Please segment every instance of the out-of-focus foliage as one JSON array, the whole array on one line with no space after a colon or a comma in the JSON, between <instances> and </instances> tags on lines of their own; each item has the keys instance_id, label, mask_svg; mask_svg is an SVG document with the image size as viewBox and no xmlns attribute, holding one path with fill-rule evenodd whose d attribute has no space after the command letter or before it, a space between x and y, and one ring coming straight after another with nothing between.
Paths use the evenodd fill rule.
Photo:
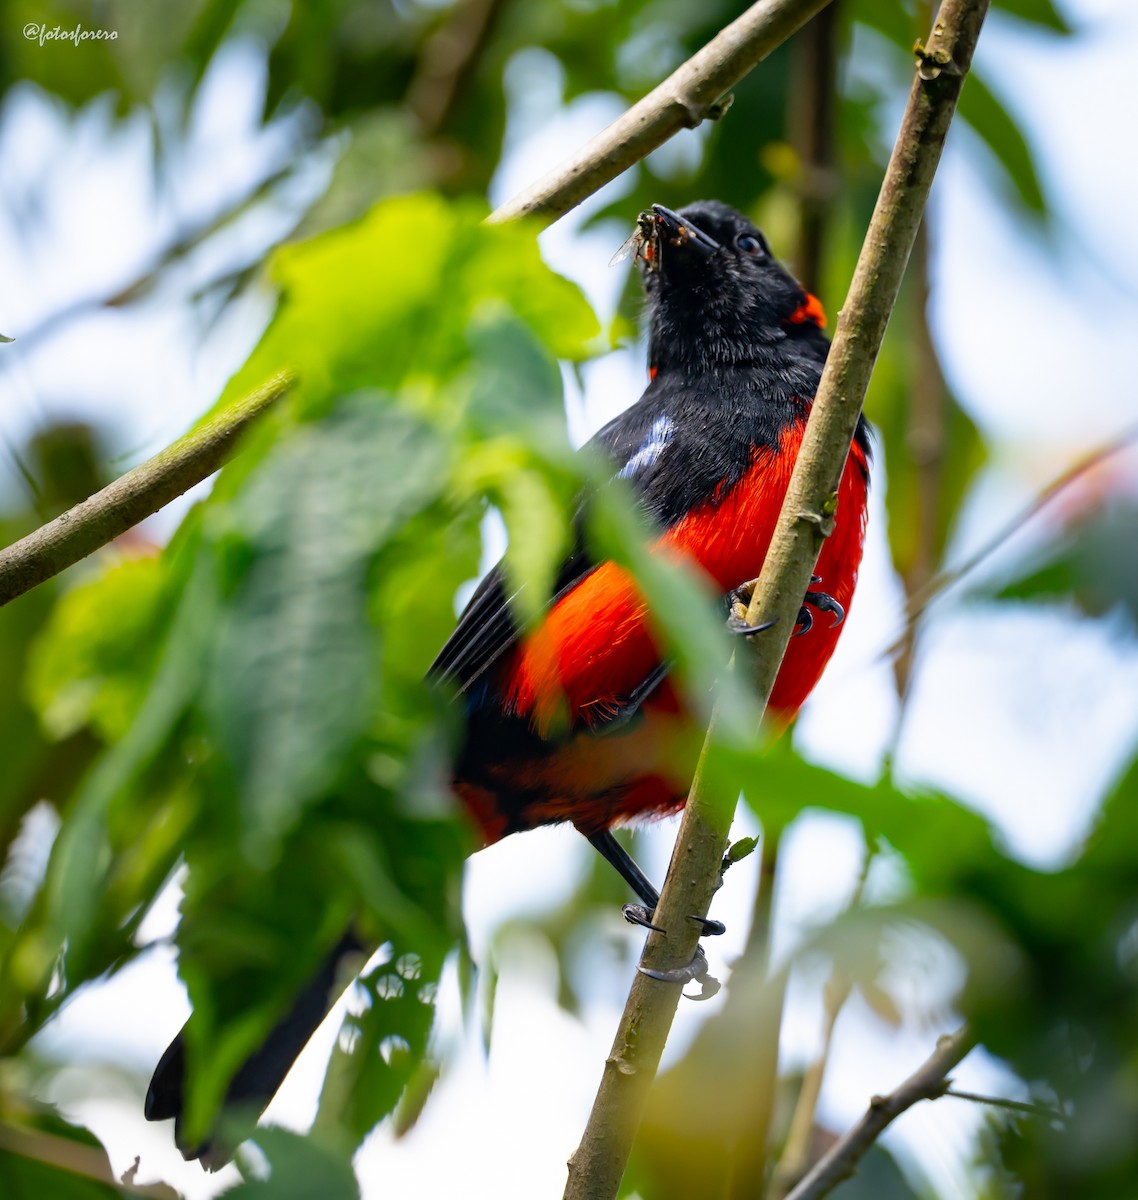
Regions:
<instances>
[{"instance_id":1,"label":"out-of-focus foliage","mask_svg":"<svg viewBox=\"0 0 1138 1200\"><path fill-rule=\"evenodd\" d=\"M1002 586L997 593L1000 599L1045 603L1072 602L1085 616L1098 617L1116 610L1124 611L1132 622L1138 623L1138 557L1130 551L1138 542L1138 507L1130 500L1108 500L1104 507L1085 514L1042 550L1039 561L1029 566L1021 577Z\"/></svg>"},{"instance_id":2,"label":"out-of-focus foliage","mask_svg":"<svg viewBox=\"0 0 1138 1200\"><path fill-rule=\"evenodd\" d=\"M423 684L423 673L452 624L454 590L477 570L481 504L516 493L546 496L519 542L518 578L545 587L543 564L522 553L528 541L557 541L579 482L559 428L560 380L541 343L577 357L597 324L575 290L541 266L529 230L481 228L480 213L423 196L392 201L358 224L281 255L282 305L245 373L295 365L303 380L287 407L265 425L161 557L122 562L64 597L35 646L28 689L45 729L58 738L85 735L111 746L73 798L41 886L22 919L4 929L0 1026L28 1034L79 985L129 960L139 920L180 859L189 865L180 936L181 970L201 1017L189 1049L198 1088L191 1094L190 1127L202 1126L232 1072L351 920L387 951L369 978L371 1006L358 1020L359 1078L335 1089L342 1138L353 1145L392 1107L426 1047L434 984L458 933L458 870L470 842L445 790L449 714ZM511 392L495 386L504 371L528 386Z\"/></svg>"},{"instance_id":3,"label":"out-of-focus foliage","mask_svg":"<svg viewBox=\"0 0 1138 1200\"><path fill-rule=\"evenodd\" d=\"M324 154L336 159L328 188L293 224L318 238L285 245L267 261L221 267L212 291L225 299L253 278L279 289L277 314L220 405L287 365L299 372L297 391L258 429L162 553L131 538L75 578L41 588L0 612L0 738L0 1133L21 1132L24 1148L0 1153L0 1184L66 1197L117 1193L70 1170L66 1144L39 1161L31 1150L41 1129L100 1154L87 1136L27 1103L22 1048L78 989L131 961L148 907L181 863L187 864L179 965L195 1006L190 1130L202 1128L232 1072L351 920L381 949L332 1061L311 1139L271 1130L257 1136L269 1170L232 1194L356 1196L349 1155L386 1114L411 1123L439 1074L431 1042L434 990L444 961L461 944L460 869L471 839L445 788L455 715L422 674L453 625L455 591L479 570L482 514L492 505L505 515L520 619L536 617L567 541L578 489L591 468L568 454L556 359L579 361L601 348L595 319L574 289L542 266L531 229L482 229L483 196L501 161L511 72L536 52L566 101L600 91L634 100L740 12L743 5L512 0L122 3L46 3L32 16L46 27L116 29L116 41L41 46L12 21L0 28L0 90L26 79L79 107L109 93L119 116L144 106L154 122L156 172L163 172L217 51L238 36L265 47L265 121L291 116L288 160L222 219L170 250L172 262L240 214L280 198L275 186ZM649 1200L696 1194L759 1195L780 1153L801 1083L774 1061L784 988L794 972L826 970L891 1023L907 1004L896 981L921 976L932 953L954 970L955 990L919 1016L938 1029L963 1015L1034 1096L1064 1111L1060 1126L1031 1116L995 1120L986 1160L1031 1195L1118 1197L1133 1191L1135 1107L1136 767L1118 781L1089 844L1060 871L1034 871L1011 857L967 805L882 780L867 786L753 742L745 696L720 686L727 712L710 771L744 789L768 839L819 809L852 824L893 879L768 966L758 930L718 1012L659 1084L626 1186ZM806 206L825 216L820 294L836 310L851 271L893 131L882 121L908 84L913 39L925 35L923 6L901 0L846 0L838 9L833 79L810 78L791 44L740 85L725 119L650 159L594 219L713 195L759 216L785 258L804 237ZM925 318L926 274L922 255L889 331L870 394L895 569L911 591L937 567L987 453L980 432L944 385ZM725 654L698 590L646 558L635 520L616 497L600 505L596 543L638 570L693 697L707 707ZM1001 598L1073 602L1093 617L1121 603L1135 614L1131 511L1090 520ZM988 148L999 198L1047 229L1049 204L1030 148L994 79L967 85L959 113ZM580 1010L589 988L579 962L625 891L599 862L564 908L526 926L557 951L563 1003ZM6 542L96 486L105 468L44 447L28 460L44 511L5 518ZM836 135L827 161L811 161L794 121L810 88L829 92ZM881 1150L841 1196L929 1195ZM1053 37L1070 32L1050 0L1003 0L996 9ZM163 263L114 303L153 296Z\"/></svg>"},{"instance_id":4,"label":"out-of-focus foliage","mask_svg":"<svg viewBox=\"0 0 1138 1200\"><path fill-rule=\"evenodd\" d=\"M787 977L794 969L826 967L834 979L858 991L882 1020L894 1021L904 1001L888 994L929 970L928 948L936 945L962 967L958 992L946 1000L970 1020L983 1045L1010 1065L1043 1105L1061 1110L1064 1120L1021 1116L1000 1123L1004 1162L1027 1186L1026 1195L1124 1195L1138 1174L1133 1132L1138 1114L1132 1083L1138 1034L1138 977L1133 968L1138 901L1138 861L1133 853L1138 762L1131 766L1107 800L1101 819L1077 859L1058 873L1031 870L1005 854L982 819L947 797L908 794L885 779L870 788L806 763L783 746L765 755L750 802L772 832L813 806L860 822L868 845L904 872L903 894L886 902L862 903L803 940L790 958L768 974L759 956L746 956L734 972L728 1002L703 1028L688 1054L662 1077L650 1105L629 1190L661 1200L688 1195L698 1186L711 1194L750 1196L767 1154L753 1135L769 1105L774 1066L765 1056L777 1035ZM794 1097L783 1097L774 1114L774 1153L785 1134ZM934 1008L924 1018L943 1025L947 1014Z\"/></svg>"}]
</instances>

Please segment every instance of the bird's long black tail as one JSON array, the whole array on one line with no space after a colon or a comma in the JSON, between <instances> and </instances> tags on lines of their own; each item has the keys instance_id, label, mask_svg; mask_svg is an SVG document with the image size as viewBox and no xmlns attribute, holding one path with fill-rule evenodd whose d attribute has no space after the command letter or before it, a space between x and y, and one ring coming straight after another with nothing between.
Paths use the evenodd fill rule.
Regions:
<instances>
[{"instance_id":1,"label":"bird's long black tail","mask_svg":"<svg viewBox=\"0 0 1138 1200\"><path fill-rule=\"evenodd\" d=\"M347 959L363 954L366 948L354 932L350 930L331 952L319 972L301 994L285 1017L272 1029L262 1046L244 1063L231 1082L221 1111L227 1128L234 1117L247 1134L275 1094L308 1041L342 993L346 983L342 965ZM175 1139L186 1160L200 1159L205 1167L214 1170L228 1162L239 1140L220 1132L199 1143L186 1143L182 1130L186 1077L184 1026L157 1063L145 1101L145 1117L152 1122L175 1118Z\"/></svg>"}]
</instances>

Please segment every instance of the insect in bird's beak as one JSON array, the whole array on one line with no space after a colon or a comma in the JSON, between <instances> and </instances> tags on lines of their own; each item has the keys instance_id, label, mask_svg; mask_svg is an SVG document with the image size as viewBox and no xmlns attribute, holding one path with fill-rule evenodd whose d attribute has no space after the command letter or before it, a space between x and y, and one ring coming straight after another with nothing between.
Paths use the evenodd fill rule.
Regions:
<instances>
[{"instance_id":1,"label":"insect in bird's beak","mask_svg":"<svg viewBox=\"0 0 1138 1200\"><path fill-rule=\"evenodd\" d=\"M609 266L614 266L624 261L631 256L634 262L641 259L652 266L656 260L656 223L654 214L646 211L639 214L634 231L611 258Z\"/></svg>"}]
</instances>

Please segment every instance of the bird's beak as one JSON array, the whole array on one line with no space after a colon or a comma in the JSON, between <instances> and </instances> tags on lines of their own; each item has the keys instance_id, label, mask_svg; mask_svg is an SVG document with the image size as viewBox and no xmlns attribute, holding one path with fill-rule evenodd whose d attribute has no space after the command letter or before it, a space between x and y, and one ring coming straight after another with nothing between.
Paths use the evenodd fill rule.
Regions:
<instances>
[{"instance_id":1,"label":"bird's beak","mask_svg":"<svg viewBox=\"0 0 1138 1200\"><path fill-rule=\"evenodd\" d=\"M653 204L651 214L657 239L673 246L690 246L704 256L708 256L720 249L720 244L693 224L675 212L659 204Z\"/></svg>"}]
</instances>

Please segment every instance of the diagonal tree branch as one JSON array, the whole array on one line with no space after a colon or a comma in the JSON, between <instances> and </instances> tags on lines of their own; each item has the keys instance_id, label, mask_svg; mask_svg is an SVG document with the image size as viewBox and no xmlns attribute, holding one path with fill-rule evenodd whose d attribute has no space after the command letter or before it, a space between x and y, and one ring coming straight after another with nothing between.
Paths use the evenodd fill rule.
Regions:
<instances>
[{"instance_id":1,"label":"diagonal tree branch","mask_svg":"<svg viewBox=\"0 0 1138 1200\"><path fill-rule=\"evenodd\" d=\"M785 1200L820 1200L855 1172L858 1163L893 1119L920 1101L936 1099L948 1093L948 1074L969 1052L976 1043L969 1029L964 1027L953 1034L940 1037L935 1051L915 1072L889 1095L872 1097L867 1111L858 1123L836 1142L807 1175L787 1196Z\"/></svg>"},{"instance_id":2,"label":"diagonal tree branch","mask_svg":"<svg viewBox=\"0 0 1138 1200\"><path fill-rule=\"evenodd\" d=\"M717 119L725 110L724 95L759 63L817 13L830 0L759 0L662 82L592 140L533 185L498 208L488 219L494 224L526 216L538 216L552 220L563 215L684 128L695 128L707 119Z\"/></svg>"},{"instance_id":3,"label":"diagonal tree branch","mask_svg":"<svg viewBox=\"0 0 1138 1200\"><path fill-rule=\"evenodd\" d=\"M293 382L291 374L282 372L225 412L203 423L167 448L21 540L0 551L0 606L8 602L101 548L214 472L231 456L238 440L249 425L288 391Z\"/></svg>"},{"instance_id":4,"label":"diagonal tree branch","mask_svg":"<svg viewBox=\"0 0 1138 1200\"><path fill-rule=\"evenodd\" d=\"M917 48L918 67L901 126L843 310L780 517L747 616L748 624L773 623L773 629L758 642L753 662L757 693L766 705L824 538L832 526L837 492L870 377L912 247L989 0L943 0L927 46ZM705 915L716 887L736 799L721 786L710 788L706 768L717 722L713 716L655 918L665 933L650 932L580 1145L571 1158L565 1200L604 1200L616 1196L682 989L642 973L672 970L687 963L696 950L698 929L688 914Z\"/></svg>"}]
</instances>

